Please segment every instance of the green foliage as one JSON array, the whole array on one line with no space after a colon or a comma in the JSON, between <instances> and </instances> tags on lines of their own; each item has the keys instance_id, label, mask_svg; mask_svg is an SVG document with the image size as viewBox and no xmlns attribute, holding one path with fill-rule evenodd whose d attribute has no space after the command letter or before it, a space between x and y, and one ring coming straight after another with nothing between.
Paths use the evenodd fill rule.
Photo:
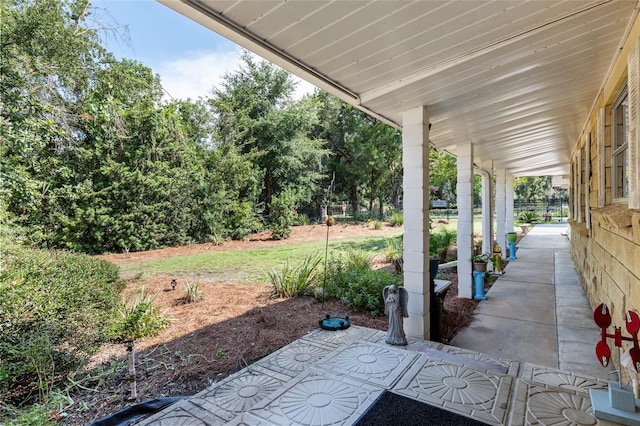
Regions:
<instances>
[{"instance_id":1,"label":"green foliage","mask_svg":"<svg viewBox=\"0 0 640 426\"><path fill-rule=\"evenodd\" d=\"M390 215L388 220L390 225L394 227L399 227L403 226L404 222L403 213L400 211L395 211Z\"/></svg>"},{"instance_id":2,"label":"green foliage","mask_svg":"<svg viewBox=\"0 0 640 426\"><path fill-rule=\"evenodd\" d=\"M10 405L6 407L7 422L2 424L8 426L52 426L59 423L59 413L63 413L65 408L74 403L69 397L58 391L53 391L46 394L42 402L33 404L25 407L19 408Z\"/></svg>"},{"instance_id":3,"label":"green foliage","mask_svg":"<svg viewBox=\"0 0 640 426\"><path fill-rule=\"evenodd\" d=\"M287 239L291 233L291 227L294 223L296 218L295 212L296 202L296 198L292 190L285 190L278 196L273 196L271 202L271 209L270 224L272 232L272 238L276 240Z\"/></svg>"},{"instance_id":4,"label":"green foliage","mask_svg":"<svg viewBox=\"0 0 640 426\"><path fill-rule=\"evenodd\" d=\"M348 269L360 270L364 270L369 269L373 266L374 258L374 254L363 250L352 249L348 249L342 253L341 257L342 256L344 267Z\"/></svg>"},{"instance_id":5,"label":"green foliage","mask_svg":"<svg viewBox=\"0 0 640 426\"><path fill-rule=\"evenodd\" d=\"M430 164L429 169L430 176L429 180L431 189L432 198L447 200L450 203L456 203L457 187L457 159L453 156L445 151L436 149L431 147L429 151L429 160Z\"/></svg>"},{"instance_id":6,"label":"green foliage","mask_svg":"<svg viewBox=\"0 0 640 426\"><path fill-rule=\"evenodd\" d=\"M128 304L122 300L119 311L121 317L114 325L110 334L113 340L119 342L124 342L144 337L152 336L156 335L163 330L169 325L170 321L165 315L160 312L160 307L154 304L155 300L157 296L150 296L143 287L137 296L132 302Z\"/></svg>"},{"instance_id":7,"label":"green foliage","mask_svg":"<svg viewBox=\"0 0 640 426\"><path fill-rule=\"evenodd\" d=\"M457 238L457 232L453 230L443 227L439 227L430 233L430 239L429 243L430 249L430 253L434 256L440 257L441 259L445 260L449 249L456 242Z\"/></svg>"},{"instance_id":8,"label":"green foliage","mask_svg":"<svg viewBox=\"0 0 640 426\"><path fill-rule=\"evenodd\" d=\"M475 263L475 262L480 263L484 263L488 262L489 256L488 254L484 253L480 253L478 254L473 254L470 260Z\"/></svg>"},{"instance_id":9,"label":"green foliage","mask_svg":"<svg viewBox=\"0 0 640 426\"><path fill-rule=\"evenodd\" d=\"M306 257L304 261L296 267L291 267L288 260L280 271L272 270L269 274L270 281L274 288L272 296L286 298L301 296L310 294L313 288L318 283L318 266L322 258L319 254L315 254Z\"/></svg>"},{"instance_id":10,"label":"green foliage","mask_svg":"<svg viewBox=\"0 0 640 426\"><path fill-rule=\"evenodd\" d=\"M185 292L185 299L188 304L195 303L203 299L203 296L200 290L199 286L199 282L196 281L192 282L184 279L183 284Z\"/></svg>"},{"instance_id":11,"label":"green foliage","mask_svg":"<svg viewBox=\"0 0 640 426\"><path fill-rule=\"evenodd\" d=\"M382 222L379 220L374 220L374 229L377 230L381 230L382 226Z\"/></svg>"},{"instance_id":12,"label":"green foliage","mask_svg":"<svg viewBox=\"0 0 640 426\"><path fill-rule=\"evenodd\" d=\"M38 389L41 397L72 369L80 365L103 343L117 313L118 295L124 284L118 277L118 268L109 262L93 259L86 256L60 251L33 250L9 245L4 240L0 246L0 316L3 320L0 329L0 399L21 401L28 389Z\"/></svg>"},{"instance_id":13,"label":"green foliage","mask_svg":"<svg viewBox=\"0 0 640 426\"><path fill-rule=\"evenodd\" d=\"M297 216L296 220L296 224L300 226L308 225L310 222L309 216L307 214L303 213L299 213Z\"/></svg>"},{"instance_id":14,"label":"green foliage","mask_svg":"<svg viewBox=\"0 0 640 426\"><path fill-rule=\"evenodd\" d=\"M400 261L403 257L403 235L392 237L386 240L386 245L384 253L387 260L393 262Z\"/></svg>"},{"instance_id":15,"label":"green foliage","mask_svg":"<svg viewBox=\"0 0 640 426\"><path fill-rule=\"evenodd\" d=\"M380 316L384 311L384 302L382 298L382 290L388 285L393 284L397 286L402 285L402 276L392 274L383 270L373 270L366 268L349 266L345 261L344 256L330 258L327 267L327 279L325 285L325 294L340 299L350 308L359 308L368 311L374 316Z\"/></svg>"},{"instance_id":16,"label":"green foliage","mask_svg":"<svg viewBox=\"0 0 640 426\"><path fill-rule=\"evenodd\" d=\"M327 141L327 146L332 152L327 165L329 170L335 171L335 188L339 199L348 199L353 210L354 219L358 220L361 199L367 199L370 212L373 207L373 202L377 199L381 206L384 201L394 205L398 204L402 188L402 166L401 155L402 149L401 134L396 130L368 116L361 111L324 92L319 91L313 96L319 122L314 131L316 137ZM329 184L331 179L327 177L325 189ZM322 204L327 204L331 200L323 200Z\"/></svg>"},{"instance_id":17,"label":"green foliage","mask_svg":"<svg viewBox=\"0 0 640 426\"><path fill-rule=\"evenodd\" d=\"M288 188L294 191L298 202L310 200L315 191L321 177L317 167L327 153L322 147L321 140L307 136L317 119L313 105L307 101L294 102L291 100L295 87L294 83L289 73L265 61L255 59L247 52L242 52L243 63L237 71L226 74L220 88L214 90L213 97L209 102L217 118L216 122L217 138L225 144L237 146L243 154L250 155L254 165L262 174L261 192L258 201L267 207L266 214L270 213L272 197Z\"/></svg>"},{"instance_id":18,"label":"green foliage","mask_svg":"<svg viewBox=\"0 0 640 426\"><path fill-rule=\"evenodd\" d=\"M516 201L531 202L537 202L545 200L551 188L551 176L538 176L534 177L516 177L514 180L514 197Z\"/></svg>"},{"instance_id":19,"label":"green foliage","mask_svg":"<svg viewBox=\"0 0 640 426\"><path fill-rule=\"evenodd\" d=\"M240 202L233 205L229 226L230 234L231 238L235 240L247 240L250 234L261 229L263 225L261 216L260 215L260 209L250 203L245 201L246 202Z\"/></svg>"},{"instance_id":20,"label":"green foliage","mask_svg":"<svg viewBox=\"0 0 640 426\"><path fill-rule=\"evenodd\" d=\"M519 220L525 223L534 223L538 221L540 217L540 214L536 211L531 210L531 211L521 211L518 217Z\"/></svg>"}]
</instances>

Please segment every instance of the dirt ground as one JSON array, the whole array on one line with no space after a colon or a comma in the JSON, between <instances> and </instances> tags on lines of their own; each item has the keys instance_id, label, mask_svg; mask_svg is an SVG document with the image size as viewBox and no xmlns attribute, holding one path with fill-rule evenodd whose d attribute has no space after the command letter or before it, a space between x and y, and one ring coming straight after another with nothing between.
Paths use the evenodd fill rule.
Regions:
<instances>
[{"instance_id":1,"label":"dirt ground","mask_svg":"<svg viewBox=\"0 0 640 426\"><path fill-rule=\"evenodd\" d=\"M126 350L124 345L111 345L106 347L92 359L91 367L100 367L104 373L93 373L92 377L76 378L82 388L72 396L74 403L66 412L64 423L71 425L83 425L104 417L135 403L159 397L194 394L317 328L319 320L327 314L334 316L348 315L352 324L383 330L387 329L387 317L371 318L367 313L348 311L340 301L328 300L322 303L311 297L287 299L270 299L272 287L267 283L245 284L207 282L206 277L198 279L203 300L187 305L181 285L172 291L170 284L172 277L181 280L180 276L155 275L128 282L125 292L134 292L143 286L152 294L157 294L156 303L161 306L172 320L170 326L158 336L139 340L135 344L137 389L138 395L135 401L129 400L130 390L127 378ZM309 225L294 228L290 238L283 241L272 241L268 232L253 235L249 241L229 241L222 245L202 244L136 253L107 255L101 257L118 264L211 251L252 249L301 242L325 241L327 237L327 226ZM445 300L443 319L443 342L447 342L460 330L468 326L477 302L457 298L457 278L455 274L448 278L454 282ZM338 224L329 229L329 242L362 236L399 235L403 230L388 226L376 231L372 224L343 226ZM391 267L378 257L376 267Z\"/></svg>"}]
</instances>

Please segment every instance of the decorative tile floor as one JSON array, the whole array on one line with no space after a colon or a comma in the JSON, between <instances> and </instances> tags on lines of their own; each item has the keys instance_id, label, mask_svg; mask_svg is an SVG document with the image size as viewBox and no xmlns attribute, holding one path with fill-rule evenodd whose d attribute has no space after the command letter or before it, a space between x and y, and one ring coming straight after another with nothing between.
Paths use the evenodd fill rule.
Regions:
<instances>
[{"instance_id":1,"label":"decorative tile floor","mask_svg":"<svg viewBox=\"0 0 640 426\"><path fill-rule=\"evenodd\" d=\"M570 390L542 384L530 383L524 380L517 380L515 391L515 400L511 414L511 420L509 424L513 426L546 425L571 426L583 426L594 425L607 426L616 424L594 417L589 396L583 392Z\"/></svg>"},{"instance_id":2,"label":"decorative tile floor","mask_svg":"<svg viewBox=\"0 0 640 426\"><path fill-rule=\"evenodd\" d=\"M494 425L609 425L614 424L594 418L588 393L589 389L607 387L603 380L550 368L503 359L463 349L432 342L410 339L408 347L391 346L384 343L386 333L352 325L348 330L332 332L319 329L275 352L205 390L164 410L141 422L143 426L240 425L352 425L385 389Z\"/></svg>"}]
</instances>

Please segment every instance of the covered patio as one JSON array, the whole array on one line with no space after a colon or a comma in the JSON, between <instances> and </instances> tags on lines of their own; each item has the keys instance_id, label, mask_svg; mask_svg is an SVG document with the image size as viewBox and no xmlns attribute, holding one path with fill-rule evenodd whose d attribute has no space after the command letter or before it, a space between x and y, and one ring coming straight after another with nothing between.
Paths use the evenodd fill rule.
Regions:
<instances>
[{"instance_id":1,"label":"covered patio","mask_svg":"<svg viewBox=\"0 0 640 426\"><path fill-rule=\"evenodd\" d=\"M601 107L603 92L620 85L620 76L640 32L637 0L499 1L256 1L160 0L160 2L403 132L404 250L405 285L410 295L406 330L410 336L429 340L429 145L457 156L458 257L459 297L472 298L471 256L473 248L473 175L478 172L483 177L483 252L491 252L494 241L506 248L505 234L513 230L513 177L553 175L571 182L571 218L582 220L591 200L605 195L592 195L597 185L587 182L598 175L604 181L606 166L598 170L587 165L599 150L607 152L604 135L599 138L603 148L577 151L587 138L584 133ZM629 182L633 201L638 195L636 179ZM632 142L630 168L638 158ZM634 244L640 248L640 236Z\"/></svg>"}]
</instances>

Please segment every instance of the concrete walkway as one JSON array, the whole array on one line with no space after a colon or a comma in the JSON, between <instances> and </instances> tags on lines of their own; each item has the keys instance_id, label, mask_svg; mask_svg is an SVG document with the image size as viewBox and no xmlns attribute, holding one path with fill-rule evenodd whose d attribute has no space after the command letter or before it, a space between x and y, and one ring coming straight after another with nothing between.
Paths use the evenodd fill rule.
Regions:
<instances>
[{"instance_id":1,"label":"concrete walkway","mask_svg":"<svg viewBox=\"0 0 640 426\"><path fill-rule=\"evenodd\" d=\"M570 257L566 237L562 236L563 229L538 225L519 245L518 260L510 262L505 273L490 289L487 300L479 304L476 320L471 327L457 336L451 346L410 338L407 347L385 345L386 332L354 326L342 331L316 330L193 396L181 401L143 421L143 426L242 425L354 425L382 392L386 390L494 425L611 425L615 424L593 417L589 389L605 389L613 376L598 364L594 354L598 333Z\"/></svg>"},{"instance_id":2,"label":"concrete walkway","mask_svg":"<svg viewBox=\"0 0 640 426\"><path fill-rule=\"evenodd\" d=\"M480 303L477 309L474 322L451 341L451 345L493 355L591 375L608 380L616 380L617 376L612 371L601 366L595 357L595 346L599 338L600 330L593 321L593 312L587 300L571 257L566 225L540 225L535 226L517 245L516 260L509 262L504 273L493 285L487 293L487 300Z\"/></svg>"}]
</instances>

